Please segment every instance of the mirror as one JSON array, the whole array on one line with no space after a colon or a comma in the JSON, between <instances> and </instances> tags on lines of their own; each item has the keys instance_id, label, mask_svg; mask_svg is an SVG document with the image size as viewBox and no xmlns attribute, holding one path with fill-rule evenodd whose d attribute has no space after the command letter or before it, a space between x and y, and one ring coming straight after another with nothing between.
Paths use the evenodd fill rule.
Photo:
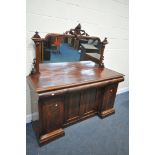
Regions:
<instances>
[{"instance_id":1,"label":"mirror","mask_svg":"<svg viewBox=\"0 0 155 155\"><path fill-rule=\"evenodd\" d=\"M80 53L79 49L76 44L76 41L74 37L71 37L63 35L56 35L52 34L54 35L48 35L46 39L43 43L44 44L43 53L42 62L45 63L49 63L66 62L73 62L80 61Z\"/></svg>"},{"instance_id":2,"label":"mirror","mask_svg":"<svg viewBox=\"0 0 155 155\"><path fill-rule=\"evenodd\" d=\"M103 63L104 57L104 49L106 44L108 43L106 38L101 42L100 38L96 37L90 36L84 31L86 30L82 30L80 24L78 24L75 28L65 32L64 34L60 34L50 33L45 36L45 38L41 38L37 31L35 34L32 38L32 39L35 43L36 47L36 57L34 60L33 64L32 73L39 73L39 63L50 63L69 62L75 62L80 61L91 60L97 63L100 67L104 67L104 61Z\"/></svg>"},{"instance_id":3,"label":"mirror","mask_svg":"<svg viewBox=\"0 0 155 155\"><path fill-rule=\"evenodd\" d=\"M64 35L52 34L48 34L43 42L43 47L41 63L48 63L67 62L72 62L83 61L84 59L84 53L99 53L100 45L100 39L95 37L90 37L86 36L80 37L78 38L74 36Z\"/></svg>"}]
</instances>

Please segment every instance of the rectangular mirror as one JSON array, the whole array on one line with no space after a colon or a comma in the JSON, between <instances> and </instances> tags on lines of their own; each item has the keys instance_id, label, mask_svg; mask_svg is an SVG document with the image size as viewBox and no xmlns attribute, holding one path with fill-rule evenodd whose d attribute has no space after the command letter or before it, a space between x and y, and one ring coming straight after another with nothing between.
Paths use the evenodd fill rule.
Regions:
<instances>
[{"instance_id":1,"label":"rectangular mirror","mask_svg":"<svg viewBox=\"0 0 155 155\"><path fill-rule=\"evenodd\" d=\"M85 37L75 38L74 36L62 35L50 34L46 36L42 43L42 54L41 52L42 57L41 62L44 63L48 63L67 62L72 62L83 61L84 59L84 54L87 53L100 53L100 40L99 38L91 37Z\"/></svg>"}]
</instances>

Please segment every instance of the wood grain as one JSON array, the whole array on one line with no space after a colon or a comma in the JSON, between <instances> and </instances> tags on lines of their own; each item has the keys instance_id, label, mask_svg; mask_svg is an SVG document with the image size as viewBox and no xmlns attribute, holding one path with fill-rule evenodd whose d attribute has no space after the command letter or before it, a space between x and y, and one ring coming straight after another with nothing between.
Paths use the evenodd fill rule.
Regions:
<instances>
[{"instance_id":1,"label":"wood grain","mask_svg":"<svg viewBox=\"0 0 155 155\"><path fill-rule=\"evenodd\" d=\"M59 63L52 63L44 64L40 64L40 74L36 74L28 76L29 80L37 92L39 93L51 90L56 90L62 88L67 88L73 86L77 86L86 84L91 83L93 83L101 81L105 81L111 79L122 77L124 75L106 68L99 68L94 62L90 61L83 61L81 62Z\"/></svg>"},{"instance_id":2,"label":"wood grain","mask_svg":"<svg viewBox=\"0 0 155 155\"><path fill-rule=\"evenodd\" d=\"M40 64L40 74L34 74L27 77L27 80L33 93L31 93L34 105L31 107L37 107L39 115L38 120L32 120L33 127L36 133L39 143L42 144L46 143L59 137L64 135L64 128L78 122L98 114L102 118L103 118L112 114L115 112L114 105L118 84L120 82L124 80L123 74L116 72L106 68L101 68L97 66L94 62L88 61L81 62L64 63L46 64ZM32 113L34 112L34 108L32 108ZM37 97L32 96L35 94Z\"/></svg>"}]
</instances>

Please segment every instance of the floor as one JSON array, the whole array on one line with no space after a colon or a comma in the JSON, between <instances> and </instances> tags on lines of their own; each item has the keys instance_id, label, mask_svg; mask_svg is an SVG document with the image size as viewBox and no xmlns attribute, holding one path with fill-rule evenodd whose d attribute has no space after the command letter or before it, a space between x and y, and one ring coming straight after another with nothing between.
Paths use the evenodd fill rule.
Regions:
<instances>
[{"instance_id":1,"label":"floor","mask_svg":"<svg viewBox=\"0 0 155 155\"><path fill-rule=\"evenodd\" d=\"M129 93L127 92L116 96L115 107L116 112L115 114L110 116L103 119L101 119L97 116L91 118L71 126L67 128L65 128L65 136L60 138L41 147L39 147L36 138L32 129L31 123L27 124L26 127L26 154L29 155L128 155L129 153Z\"/></svg>"}]
</instances>

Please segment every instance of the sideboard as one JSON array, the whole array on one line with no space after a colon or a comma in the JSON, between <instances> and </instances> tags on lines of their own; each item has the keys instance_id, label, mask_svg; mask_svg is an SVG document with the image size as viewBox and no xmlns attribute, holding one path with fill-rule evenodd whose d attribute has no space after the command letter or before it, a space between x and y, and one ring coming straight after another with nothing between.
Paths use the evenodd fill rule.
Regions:
<instances>
[{"instance_id":1,"label":"sideboard","mask_svg":"<svg viewBox=\"0 0 155 155\"><path fill-rule=\"evenodd\" d=\"M93 116L97 115L101 118L114 114L115 110L114 107L114 103L119 82L124 81L124 75L106 68L102 68L97 66L94 62L90 61L81 61L79 62L47 63L40 64L40 71L38 74L34 74L27 76L27 80L29 84L31 91L31 103L33 116L32 119L32 124L37 137L38 141L40 145L44 144L61 136L65 135L64 128L78 122Z\"/></svg>"}]
</instances>

